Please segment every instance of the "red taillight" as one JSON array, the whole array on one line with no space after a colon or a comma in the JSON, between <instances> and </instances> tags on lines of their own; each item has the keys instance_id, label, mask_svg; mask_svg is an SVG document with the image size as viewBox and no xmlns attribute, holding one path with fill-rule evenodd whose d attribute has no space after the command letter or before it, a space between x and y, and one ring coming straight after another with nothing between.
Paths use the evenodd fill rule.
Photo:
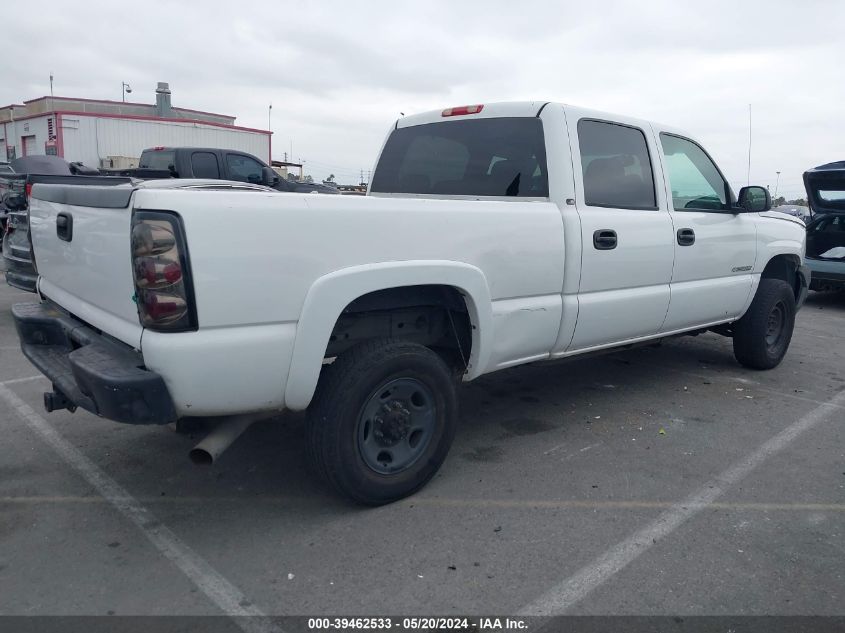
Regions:
<instances>
[{"instance_id":1,"label":"red taillight","mask_svg":"<svg viewBox=\"0 0 845 633\"><path fill-rule=\"evenodd\" d=\"M181 296L158 292L146 292L143 298L143 307L149 318L160 326L165 325L179 321L187 311L187 301Z\"/></svg>"},{"instance_id":2,"label":"red taillight","mask_svg":"<svg viewBox=\"0 0 845 633\"><path fill-rule=\"evenodd\" d=\"M136 292L136 301L141 324L145 327L161 331L181 331L197 329L186 244L180 219L174 214L162 212L138 211L133 216L131 234L132 266Z\"/></svg>"},{"instance_id":3,"label":"red taillight","mask_svg":"<svg viewBox=\"0 0 845 633\"><path fill-rule=\"evenodd\" d=\"M28 200L31 196L33 187L32 183L26 183L25 188L25 194Z\"/></svg>"},{"instance_id":4,"label":"red taillight","mask_svg":"<svg viewBox=\"0 0 845 633\"><path fill-rule=\"evenodd\" d=\"M151 148L155 151L161 151L165 149L165 147L163 146L158 146Z\"/></svg>"},{"instance_id":5,"label":"red taillight","mask_svg":"<svg viewBox=\"0 0 845 633\"><path fill-rule=\"evenodd\" d=\"M147 289L155 289L165 287L176 283L180 281L182 277L182 272L181 267L178 261L169 261L165 258L159 257L137 257L135 260L135 277L137 286Z\"/></svg>"},{"instance_id":6,"label":"red taillight","mask_svg":"<svg viewBox=\"0 0 845 633\"><path fill-rule=\"evenodd\" d=\"M474 105L471 105L449 108L442 111L441 116L445 117L475 114L480 113L484 107L483 104L478 104Z\"/></svg>"}]
</instances>

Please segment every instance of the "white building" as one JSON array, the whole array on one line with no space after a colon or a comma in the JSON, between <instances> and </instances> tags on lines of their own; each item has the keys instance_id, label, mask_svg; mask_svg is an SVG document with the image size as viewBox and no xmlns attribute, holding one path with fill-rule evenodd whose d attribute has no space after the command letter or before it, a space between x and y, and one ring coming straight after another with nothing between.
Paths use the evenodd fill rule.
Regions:
<instances>
[{"instance_id":1,"label":"white building","mask_svg":"<svg viewBox=\"0 0 845 633\"><path fill-rule=\"evenodd\" d=\"M171 106L168 84L158 83L155 105L75 98L47 96L0 108L0 160L11 160L22 156L51 154L92 167L121 168L135 167L143 149L156 146L184 146L232 149L248 152L269 163L271 155L271 131L234 126L235 117Z\"/></svg>"}]
</instances>

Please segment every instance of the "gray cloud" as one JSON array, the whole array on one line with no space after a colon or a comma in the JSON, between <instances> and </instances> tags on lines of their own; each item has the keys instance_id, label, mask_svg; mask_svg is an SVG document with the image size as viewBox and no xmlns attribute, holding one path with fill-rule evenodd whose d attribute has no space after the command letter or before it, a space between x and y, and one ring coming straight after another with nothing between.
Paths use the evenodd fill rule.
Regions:
<instances>
[{"instance_id":1,"label":"gray cloud","mask_svg":"<svg viewBox=\"0 0 845 633\"><path fill-rule=\"evenodd\" d=\"M521 1L400 3L395 1L298 3L255 0L241 5L213 0L204 3L149 1L142 6L111 2L57 3L46 12L18 2L5 7L5 59L0 86L1 104L37 97L49 92L48 75L53 71L57 95L118 99L121 81L130 81L136 99L151 102L156 81L170 81L175 105L236 115L241 125L266 128L269 102L273 102L274 155L291 150L319 178L333 171L343 180L354 180L360 169L370 169L388 127L398 115L457 104L517 99L551 99L659 120L682 127L703 141L736 186L746 182L749 102L753 113L752 181L774 186L775 170L782 171L780 191L792 197L802 194L800 175L808 167L845 157L845 123L841 114L845 93L839 61L845 51L841 36L845 5L835 0L711 2L705 4L679 1L563 3Z\"/></svg>"}]
</instances>

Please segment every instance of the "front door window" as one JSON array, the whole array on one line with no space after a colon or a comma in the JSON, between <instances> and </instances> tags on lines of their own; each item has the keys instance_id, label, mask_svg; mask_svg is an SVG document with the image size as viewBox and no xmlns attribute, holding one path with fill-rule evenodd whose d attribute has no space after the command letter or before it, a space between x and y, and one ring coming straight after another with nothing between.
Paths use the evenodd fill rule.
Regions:
<instances>
[{"instance_id":1,"label":"front door window","mask_svg":"<svg viewBox=\"0 0 845 633\"><path fill-rule=\"evenodd\" d=\"M666 161L666 166L672 193L673 206L676 211L691 210L725 210L728 206L726 182L713 162L700 146L686 139L672 135L661 133L660 138Z\"/></svg>"}]
</instances>

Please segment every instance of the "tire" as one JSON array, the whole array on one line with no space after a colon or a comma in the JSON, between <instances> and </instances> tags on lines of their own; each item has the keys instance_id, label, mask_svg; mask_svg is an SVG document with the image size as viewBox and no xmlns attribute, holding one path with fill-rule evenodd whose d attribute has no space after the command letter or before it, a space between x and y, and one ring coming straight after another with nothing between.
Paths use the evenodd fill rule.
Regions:
<instances>
[{"instance_id":1,"label":"tire","mask_svg":"<svg viewBox=\"0 0 845 633\"><path fill-rule=\"evenodd\" d=\"M312 461L320 474L336 491L359 503L376 506L396 501L417 491L433 477L445 459L453 440L457 424L457 391L454 373L436 353L420 344L381 339L364 342L339 355L333 363L324 368L313 400L308 411L308 438Z\"/></svg>"},{"instance_id":2,"label":"tire","mask_svg":"<svg viewBox=\"0 0 845 633\"><path fill-rule=\"evenodd\" d=\"M762 370L774 368L781 362L789 346L793 331L796 311L793 290L787 282L778 279L762 278L759 286L751 305L745 315L735 323L733 337L734 354L738 362L747 367Z\"/></svg>"}]
</instances>

